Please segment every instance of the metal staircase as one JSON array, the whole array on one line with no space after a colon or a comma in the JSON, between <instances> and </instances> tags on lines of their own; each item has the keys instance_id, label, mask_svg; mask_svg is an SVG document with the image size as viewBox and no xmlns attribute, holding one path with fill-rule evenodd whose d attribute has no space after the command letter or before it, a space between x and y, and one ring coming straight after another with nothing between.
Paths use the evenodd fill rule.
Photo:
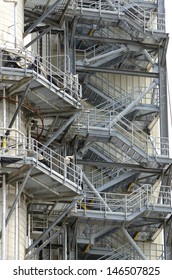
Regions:
<instances>
[{"instance_id":1,"label":"metal staircase","mask_svg":"<svg viewBox=\"0 0 172 280\"><path fill-rule=\"evenodd\" d=\"M169 162L169 146L168 139L164 138L158 138L154 139L145 133L136 125L132 123L124 117L121 117L119 113L115 111L107 111L103 110L89 109L91 110L86 110L82 113L80 118L78 122L73 129L77 129L81 135L89 136L90 141L96 137L110 139L110 142L114 144L118 148L137 162L141 164L145 164L149 162L156 164L159 161Z\"/></svg>"},{"instance_id":2,"label":"metal staircase","mask_svg":"<svg viewBox=\"0 0 172 280\"><path fill-rule=\"evenodd\" d=\"M120 45L117 48L117 45L107 44L105 45L95 45L89 48L84 51L84 55L83 60L77 61L77 65L91 65L95 67L98 67L124 54L127 50L126 46Z\"/></svg>"},{"instance_id":3,"label":"metal staircase","mask_svg":"<svg viewBox=\"0 0 172 280\"><path fill-rule=\"evenodd\" d=\"M98 109L103 108L109 110L115 110L120 112L124 109L144 91L146 90L146 87L136 87L132 89L127 92L115 84L107 80L104 76L100 74L95 74L97 75L87 77L84 82L86 88L83 94L83 98L87 99L87 101L93 105ZM155 87L149 91L137 104L138 106L147 105L147 110L153 111L153 108L156 112L159 105L159 91L158 87Z\"/></svg>"}]
</instances>

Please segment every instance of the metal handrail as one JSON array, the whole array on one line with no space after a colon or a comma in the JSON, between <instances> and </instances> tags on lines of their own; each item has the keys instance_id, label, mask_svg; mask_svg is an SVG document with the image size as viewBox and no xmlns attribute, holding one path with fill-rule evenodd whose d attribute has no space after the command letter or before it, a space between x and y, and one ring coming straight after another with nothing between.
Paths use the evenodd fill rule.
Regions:
<instances>
[{"instance_id":1,"label":"metal handrail","mask_svg":"<svg viewBox=\"0 0 172 280\"><path fill-rule=\"evenodd\" d=\"M78 75L74 75L67 71L63 71L58 68L54 65L49 62L49 58L46 59L38 55L33 52L29 52L28 50L20 49L15 49L5 48L0 50L0 71L3 67L11 72L11 68L15 68L16 72L24 71L25 75L33 73L37 77L35 78L40 78L46 81L50 86L50 88L54 88L56 90L63 92L68 96L73 98L75 100L80 100L82 96L82 90L78 80Z\"/></svg>"},{"instance_id":2,"label":"metal handrail","mask_svg":"<svg viewBox=\"0 0 172 280\"><path fill-rule=\"evenodd\" d=\"M102 169L97 169L93 171L88 174L88 177L93 185L97 188L104 185L106 183L115 178L116 179L120 177L120 176L129 172L129 169L123 168L114 168L109 167ZM129 159L121 162L125 163L131 163L131 159L128 158Z\"/></svg>"},{"instance_id":3,"label":"metal handrail","mask_svg":"<svg viewBox=\"0 0 172 280\"><path fill-rule=\"evenodd\" d=\"M150 207L155 209L157 207L161 207L163 212L163 207L166 206L171 212L172 206L172 201L171 194L172 190L170 186L161 186L158 188L156 188L151 185L143 185L143 186L129 194L112 193L108 193L100 192L101 197L102 197L105 203L103 203L101 199L95 196L93 192L88 191L84 193L82 202L78 202L76 211L85 210L85 214L90 211L101 212L107 212L109 211L105 205L106 204L111 209L112 213L116 213L125 214L126 217L133 214L138 211L140 212L142 208L146 209Z\"/></svg>"},{"instance_id":4,"label":"metal handrail","mask_svg":"<svg viewBox=\"0 0 172 280\"><path fill-rule=\"evenodd\" d=\"M4 157L16 158L21 159L31 159L37 166L42 167L45 171L47 170L50 174L54 174L54 175L58 174L59 177L63 179L69 183L74 184L78 190L81 190L82 180L82 169L68 159L55 152L51 149L43 145L38 141L32 138L26 137L22 135L16 135L18 134L11 135L11 132L10 136L6 137L5 136L0 138L0 155Z\"/></svg>"},{"instance_id":5,"label":"metal handrail","mask_svg":"<svg viewBox=\"0 0 172 280\"><path fill-rule=\"evenodd\" d=\"M80 0L74 0L70 2L68 13L73 12L73 10L78 11L80 11L83 15L85 10L86 11L94 11L102 15L103 13L114 14L117 16L125 15L129 20L131 20L143 28L144 31L154 31L165 32L165 14L163 13L148 11L144 9L137 4L137 2L131 0L125 1L127 0L120 0L116 1L116 3L109 5L111 4L104 0L91 1L87 0L86 1ZM152 3L157 4L156 0ZM132 12L131 10L132 7Z\"/></svg>"},{"instance_id":6,"label":"metal handrail","mask_svg":"<svg viewBox=\"0 0 172 280\"><path fill-rule=\"evenodd\" d=\"M118 86L112 82L111 81L107 81L104 76L100 74L97 74L93 76L89 76L87 80L90 84L94 86L100 90L104 92L103 93L112 98L112 101L114 101L114 108L115 106L115 102L120 104L119 108L125 106L125 107L131 103L140 94L147 88L145 87L136 87L129 90L128 92ZM138 103L138 105L144 104L148 104L152 105L159 106L159 90L157 87L155 93L155 89L153 89L147 93L145 97L141 99ZM108 105L112 107L112 102L105 101L105 105ZM97 106L97 108L101 106L101 108L103 104L101 104Z\"/></svg>"},{"instance_id":7,"label":"metal handrail","mask_svg":"<svg viewBox=\"0 0 172 280\"><path fill-rule=\"evenodd\" d=\"M163 156L168 157L169 155L169 142L167 138L159 137L159 141L158 145L154 138L148 135L142 131L142 129L137 126L124 117L121 117L119 111L113 110L115 111L90 109L91 110L83 110L83 111L79 120L78 127L85 128L89 131L91 129L95 128L107 131L111 134L116 131L122 135L130 141L132 146L136 146L143 151L148 155L156 157L163 155Z\"/></svg>"},{"instance_id":8,"label":"metal handrail","mask_svg":"<svg viewBox=\"0 0 172 280\"><path fill-rule=\"evenodd\" d=\"M99 258L99 260L103 260L126 259L140 259L139 255L138 254L134 248L130 243L125 243L125 244L117 248L115 248L113 247L111 251ZM164 249L162 244L152 243L154 244L148 243L146 243L146 246L150 245L148 250L146 250L143 245L143 252L147 258L151 260L164 259ZM141 244L142 246L141 242L137 242L138 247L142 247Z\"/></svg>"}]
</instances>

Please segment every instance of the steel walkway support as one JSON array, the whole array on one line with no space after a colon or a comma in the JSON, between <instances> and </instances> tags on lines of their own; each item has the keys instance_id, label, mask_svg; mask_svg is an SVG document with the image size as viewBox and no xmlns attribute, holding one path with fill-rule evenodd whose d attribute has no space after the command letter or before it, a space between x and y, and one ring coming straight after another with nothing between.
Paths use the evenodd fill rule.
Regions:
<instances>
[{"instance_id":1,"label":"steel walkway support","mask_svg":"<svg viewBox=\"0 0 172 280\"><path fill-rule=\"evenodd\" d=\"M155 80L139 95L138 96L138 97L133 100L121 113L120 111L120 115L116 116L111 122L111 124L118 121L133 109L135 105L145 97L147 93L155 87L158 83L158 82L159 81Z\"/></svg>"},{"instance_id":2,"label":"steel walkway support","mask_svg":"<svg viewBox=\"0 0 172 280\"><path fill-rule=\"evenodd\" d=\"M55 9L58 4L59 4L60 0L57 0L56 2L47 9L45 11L37 20L35 20L33 24L25 31L24 36L26 36L40 23Z\"/></svg>"},{"instance_id":3,"label":"steel walkway support","mask_svg":"<svg viewBox=\"0 0 172 280\"><path fill-rule=\"evenodd\" d=\"M30 168L26 176L25 178L24 176L24 179L20 187L20 189L16 196L16 197L10 210L6 219L6 226L7 226L12 215L18 201L22 192L23 192L23 190L29 177L33 168L34 167Z\"/></svg>"},{"instance_id":4,"label":"steel walkway support","mask_svg":"<svg viewBox=\"0 0 172 280\"><path fill-rule=\"evenodd\" d=\"M43 233L28 247L26 251L27 254L42 240L46 237L49 232L62 220L71 210L74 206L77 200L77 198L75 198L69 206L64 210L62 214L59 215Z\"/></svg>"},{"instance_id":5,"label":"steel walkway support","mask_svg":"<svg viewBox=\"0 0 172 280\"><path fill-rule=\"evenodd\" d=\"M105 206L105 207L108 211L112 212L112 211L105 201L104 200L99 193L94 187L89 180L85 174L83 172L83 179L91 191L93 191L96 196L101 200L99 201L103 201L102 202Z\"/></svg>"},{"instance_id":6,"label":"steel walkway support","mask_svg":"<svg viewBox=\"0 0 172 280\"><path fill-rule=\"evenodd\" d=\"M138 246L131 236L129 234L125 228L123 227L122 226L122 231L125 236L129 242L134 248L137 252L141 258L141 259L146 260L147 260L146 256L144 255L142 251Z\"/></svg>"},{"instance_id":7,"label":"steel walkway support","mask_svg":"<svg viewBox=\"0 0 172 280\"><path fill-rule=\"evenodd\" d=\"M41 147L41 151L45 151L43 150L50 145L65 129L72 123L79 114L79 112L77 112L71 116L54 134L44 145L44 146Z\"/></svg>"}]
</instances>

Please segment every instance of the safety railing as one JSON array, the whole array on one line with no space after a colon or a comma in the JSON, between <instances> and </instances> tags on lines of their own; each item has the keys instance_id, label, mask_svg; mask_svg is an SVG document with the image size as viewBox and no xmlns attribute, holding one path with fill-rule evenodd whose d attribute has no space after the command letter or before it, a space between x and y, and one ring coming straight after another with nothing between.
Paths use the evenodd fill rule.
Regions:
<instances>
[{"instance_id":1,"label":"safety railing","mask_svg":"<svg viewBox=\"0 0 172 280\"><path fill-rule=\"evenodd\" d=\"M141 258L136 251L133 246L129 243L125 243L125 244L118 248L114 249L113 249L106 254L99 258L99 260L140 260Z\"/></svg>"},{"instance_id":2,"label":"safety railing","mask_svg":"<svg viewBox=\"0 0 172 280\"><path fill-rule=\"evenodd\" d=\"M110 1L102 0L93 1L87 0L86 1L80 0L72 0L70 6L69 5L70 10L67 12L74 11L78 11L82 14L89 11L92 12L97 12L100 16L101 14L102 17L103 13L108 13L108 15L115 15L120 17L124 15L130 20L137 24L139 26L145 31L154 31L165 32L165 14L163 13L153 12L150 8L150 11L138 5L137 0L136 2L131 0L119 0L114 3ZM152 3L156 4L158 3L154 2Z\"/></svg>"},{"instance_id":3,"label":"safety railing","mask_svg":"<svg viewBox=\"0 0 172 280\"><path fill-rule=\"evenodd\" d=\"M40 78L47 82L50 88L53 88L58 91L64 92L66 96L75 100L80 100L82 96L82 90L78 80L78 75L74 75L67 71L63 72L50 62L49 58L45 59L34 53L23 50L10 49L6 49L0 50L0 72L2 69L9 70L9 75L14 76L12 69L15 68L15 76L18 73L24 73L24 75L34 74L36 78Z\"/></svg>"},{"instance_id":4,"label":"safety railing","mask_svg":"<svg viewBox=\"0 0 172 280\"><path fill-rule=\"evenodd\" d=\"M105 167L107 168L97 169L93 171L88 174L88 177L90 181L94 186L96 188L98 188L109 182L111 180L119 178L120 176L125 174L129 172L129 169L125 168ZM128 158L128 160L120 162L123 163L130 163L131 165L131 159Z\"/></svg>"},{"instance_id":5,"label":"safety railing","mask_svg":"<svg viewBox=\"0 0 172 280\"><path fill-rule=\"evenodd\" d=\"M100 74L97 74L93 76L89 76L87 79L87 83L92 85L98 89L106 95L112 98L112 101L116 102L116 104L111 102L112 106L107 101L107 105L109 104L109 107L113 108L113 106L117 108L119 103L119 108L124 106L125 107L131 103L134 100L145 90L146 90L146 87L136 87L129 90L128 92L118 86L114 83L110 81L104 76ZM147 104L152 105L159 106L159 88L155 87L145 95L145 97L141 99L138 103L138 105ZM103 107L102 104L101 107ZM106 102L105 105L106 107Z\"/></svg>"},{"instance_id":6,"label":"safety railing","mask_svg":"<svg viewBox=\"0 0 172 280\"><path fill-rule=\"evenodd\" d=\"M124 31L123 31L119 28L118 27L114 28L110 26L104 28L99 30L99 29L94 31L94 36L98 37L109 38L126 39L131 39L131 36Z\"/></svg>"},{"instance_id":7,"label":"safety railing","mask_svg":"<svg viewBox=\"0 0 172 280\"><path fill-rule=\"evenodd\" d=\"M81 191L82 179L82 170L74 163L72 161L70 157L64 157L45 146L36 140L32 138L28 138L22 135L14 134L11 128L9 137L1 136L0 141L0 156L3 157L16 158L19 160L24 159L22 160L30 159L37 166L42 168L42 170L48 171L50 175L57 175L65 182L72 183ZM3 130L4 128L0 129Z\"/></svg>"},{"instance_id":8,"label":"safety railing","mask_svg":"<svg viewBox=\"0 0 172 280\"><path fill-rule=\"evenodd\" d=\"M137 163L129 157L124 153L123 152L118 150L113 144L109 143L102 143L96 142L98 143L93 143L93 145L91 147L98 151L103 155L109 158L110 161L121 162L127 162L128 160L132 161L133 164Z\"/></svg>"},{"instance_id":9,"label":"safety railing","mask_svg":"<svg viewBox=\"0 0 172 280\"><path fill-rule=\"evenodd\" d=\"M125 243L125 244L121 246L118 248L111 248L113 249L103 256L98 259L100 260L123 260L121 259L126 260L141 259L140 257L133 246L129 243ZM145 256L150 260L163 260L164 258L164 248L162 244L150 243L146 243L144 244L140 242L137 242L137 244L141 249Z\"/></svg>"},{"instance_id":10,"label":"safety railing","mask_svg":"<svg viewBox=\"0 0 172 280\"><path fill-rule=\"evenodd\" d=\"M106 95L111 97L111 98L120 102L122 100L120 99L125 99L129 97L127 91L126 91L112 82L104 76L100 74L97 74L93 76L89 76L87 80L88 84L90 84L94 86L100 90L102 92L106 94Z\"/></svg>"},{"instance_id":11,"label":"safety railing","mask_svg":"<svg viewBox=\"0 0 172 280\"><path fill-rule=\"evenodd\" d=\"M115 51L119 52L120 50L123 51L126 49L123 45L119 45L119 47L116 46L118 45L111 44L101 45L96 44L82 51L81 50L77 50L78 53L81 53L80 56L82 55L83 60L82 58L83 63L87 65L88 64L95 63L103 58L106 53L106 57L109 53L109 55L114 51L115 53Z\"/></svg>"},{"instance_id":12,"label":"safety railing","mask_svg":"<svg viewBox=\"0 0 172 280\"><path fill-rule=\"evenodd\" d=\"M94 192L86 192L84 193L82 201L78 201L77 206L75 211L79 211L81 210L85 212L86 215L90 211L105 213L123 214L126 218L133 214L149 208L150 207L156 210L156 207L160 207L163 210L164 205L170 212L172 208L171 193L172 190L170 186L161 186L156 188L150 185L143 185L143 186L129 194L112 193L108 193L100 192L101 198L96 196ZM111 209L111 212L108 210ZM103 197L103 202L102 200Z\"/></svg>"},{"instance_id":13,"label":"safety railing","mask_svg":"<svg viewBox=\"0 0 172 280\"><path fill-rule=\"evenodd\" d=\"M121 116L119 112L115 111L90 109L91 110L83 110L77 126L84 129L88 132L92 129L93 131L100 130L105 131L112 135L117 132L124 137L124 140L130 141L131 147L136 146L148 155L156 157L163 155L165 157L169 157L169 142L168 138L159 137L156 139L151 136L146 134L139 126L132 123L126 118Z\"/></svg>"}]
</instances>

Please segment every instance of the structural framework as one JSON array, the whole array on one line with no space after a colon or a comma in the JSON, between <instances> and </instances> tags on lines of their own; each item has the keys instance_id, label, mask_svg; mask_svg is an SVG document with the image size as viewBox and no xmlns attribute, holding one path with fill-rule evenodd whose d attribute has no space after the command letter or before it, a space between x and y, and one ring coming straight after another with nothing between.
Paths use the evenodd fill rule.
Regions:
<instances>
[{"instance_id":1,"label":"structural framework","mask_svg":"<svg viewBox=\"0 0 172 280\"><path fill-rule=\"evenodd\" d=\"M136 259L172 259L172 215L171 188L172 168L169 150L168 119L168 101L166 65L166 53L169 39L165 29L165 13L164 0L13 0L0 0L0 158L1 162L0 173L0 245L1 259L43 259L76 260L91 259L95 260Z\"/></svg>"}]
</instances>

